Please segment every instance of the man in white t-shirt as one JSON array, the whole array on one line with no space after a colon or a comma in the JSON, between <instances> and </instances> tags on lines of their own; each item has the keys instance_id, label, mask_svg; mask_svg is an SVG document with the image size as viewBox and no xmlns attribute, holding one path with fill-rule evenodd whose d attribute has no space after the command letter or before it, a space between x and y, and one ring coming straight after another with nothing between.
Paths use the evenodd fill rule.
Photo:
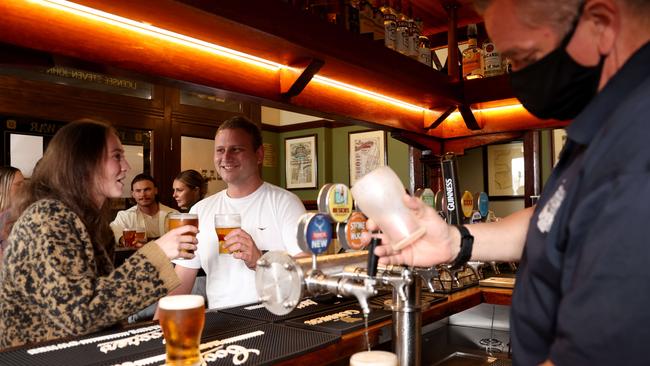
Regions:
<instances>
[{"instance_id":1,"label":"man in white t-shirt","mask_svg":"<svg viewBox=\"0 0 650 366\"><path fill-rule=\"evenodd\" d=\"M279 250L287 252L292 256L302 253L297 244L297 225L299 217L306 212L300 199L294 194L262 180L260 170L264 154L260 129L255 124L242 117L234 117L221 124L215 136L214 162L216 170L227 184L226 189L196 203L189 212L199 214L198 247L195 258L188 260L175 260L176 272L183 282L172 294L190 293L199 268L203 268L206 274L206 289L209 308L224 308L258 301L255 285L255 269L257 260L261 257L262 251ZM219 254L218 240L214 226L215 213L239 213L241 217L241 229L234 230L225 237L225 242L230 254Z\"/></svg>"},{"instance_id":2,"label":"man in white t-shirt","mask_svg":"<svg viewBox=\"0 0 650 366\"><path fill-rule=\"evenodd\" d=\"M136 228L141 227L146 230L146 235L148 240L156 239L165 233L165 219L168 214L179 212L157 201L158 188L153 177L144 173L135 176L131 183L131 192L136 204L128 209L124 210L118 212L115 219L110 225L114 233L116 244L120 243L122 239L122 233L125 228Z\"/></svg>"}]
</instances>

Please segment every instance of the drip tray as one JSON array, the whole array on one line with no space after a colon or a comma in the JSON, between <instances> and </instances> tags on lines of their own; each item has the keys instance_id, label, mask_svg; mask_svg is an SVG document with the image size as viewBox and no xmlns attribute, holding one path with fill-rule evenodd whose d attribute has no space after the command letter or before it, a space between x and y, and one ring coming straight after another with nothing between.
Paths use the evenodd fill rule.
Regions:
<instances>
[{"instance_id":1,"label":"drip tray","mask_svg":"<svg viewBox=\"0 0 650 366\"><path fill-rule=\"evenodd\" d=\"M431 366L503 366L509 366L513 364L510 360L498 359L498 358L486 355L477 355L469 353L459 352L455 352Z\"/></svg>"}]
</instances>

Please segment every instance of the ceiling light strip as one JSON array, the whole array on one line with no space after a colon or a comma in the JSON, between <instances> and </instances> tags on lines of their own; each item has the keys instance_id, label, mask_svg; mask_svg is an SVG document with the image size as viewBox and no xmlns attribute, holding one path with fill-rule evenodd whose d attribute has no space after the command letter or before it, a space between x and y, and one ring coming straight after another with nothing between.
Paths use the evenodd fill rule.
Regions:
<instances>
[{"instance_id":1,"label":"ceiling light strip","mask_svg":"<svg viewBox=\"0 0 650 366\"><path fill-rule=\"evenodd\" d=\"M285 68L289 69L290 67L268 60L181 34L154 26L148 23L136 21L65 0L27 0L30 2L53 8L125 29L194 48L227 57L275 71ZM420 112L425 111L426 108L415 105L352 85L318 75L314 75L313 80L336 88L344 90L410 110Z\"/></svg>"},{"instance_id":2,"label":"ceiling light strip","mask_svg":"<svg viewBox=\"0 0 650 366\"><path fill-rule=\"evenodd\" d=\"M313 80L333 87L353 92L359 94L381 101L414 111L421 112L425 110L425 108L401 101L397 99L393 98L374 92L349 84L325 77L318 75L313 76Z\"/></svg>"},{"instance_id":3,"label":"ceiling light strip","mask_svg":"<svg viewBox=\"0 0 650 366\"><path fill-rule=\"evenodd\" d=\"M261 58L191 37L154 26L144 22L140 22L64 0L28 0L35 3L89 18L125 29L167 40L175 43L180 44L241 61L275 71L279 70L283 65Z\"/></svg>"}]
</instances>

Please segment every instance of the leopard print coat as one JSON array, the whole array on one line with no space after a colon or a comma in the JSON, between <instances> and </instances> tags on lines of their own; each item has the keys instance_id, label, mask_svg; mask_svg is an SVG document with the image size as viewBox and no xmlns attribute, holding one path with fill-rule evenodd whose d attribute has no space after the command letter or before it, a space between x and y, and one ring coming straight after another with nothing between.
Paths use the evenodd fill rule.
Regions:
<instances>
[{"instance_id":1,"label":"leopard print coat","mask_svg":"<svg viewBox=\"0 0 650 366\"><path fill-rule=\"evenodd\" d=\"M32 203L16 222L8 238L9 245L5 253L4 264L0 277L0 349L58 338L83 335L111 325L151 304L180 284L171 264L160 248L153 242L141 248L122 265L115 269L106 252L99 253L94 250L89 234L79 217L62 203L52 199L45 199ZM105 268L97 268L97 262L106 263Z\"/></svg>"}]
</instances>

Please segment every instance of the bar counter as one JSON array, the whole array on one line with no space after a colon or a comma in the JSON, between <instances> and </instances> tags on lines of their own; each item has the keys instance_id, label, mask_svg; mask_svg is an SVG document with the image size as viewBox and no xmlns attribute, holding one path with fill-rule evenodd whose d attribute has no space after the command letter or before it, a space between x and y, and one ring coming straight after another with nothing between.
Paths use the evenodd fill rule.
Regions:
<instances>
[{"instance_id":1,"label":"bar counter","mask_svg":"<svg viewBox=\"0 0 650 366\"><path fill-rule=\"evenodd\" d=\"M363 326L354 328L350 331L341 331L338 335L286 325L271 318L267 321L233 315L233 309L206 313L206 325L201 343L216 340L225 346L235 342L228 340L238 339L237 343L243 345L244 353L261 351L266 357L252 355L249 360L241 364L256 365L348 365L349 356L357 352L366 350L365 332ZM164 362L164 348L161 344L162 334L156 323L149 322L79 337L29 345L0 352L0 365L39 365L66 364L78 366L84 365L158 365ZM510 305L512 290L500 288L482 287L471 287L448 295L446 300L441 299L422 311L422 325L426 325L471 308L482 303ZM368 338L371 347L380 349L388 344L391 336L391 313L376 309L370 315L376 319L368 326ZM228 355L221 355L216 365L232 364L231 360L224 357L240 357L235 353ZM261 305L244 307L267 313ZM338 310L352 309L353 304L334 308ZM241 335L247 331L249 340L242 340ZM360 310L347 310L359 317ZM323 306L312 301L314 305Z\"/></svg>"},{"instance_id":2,"label":"bar counter","mask_svg":"<svg viewBox=\"0 0 650 366\"><path fill-rule=\"evenodd\" d=\"M423 311L422 316L422 324L426 325L471 308L482 303L501 305L511 305L512 289L485 287L474 287L449 294L447 301L440 302ZM352 354L366 350L364 330L359 330L348 334L343 335L339 341L326 347L277 364L279 365L348 365L348 360ZM382 332L391 332L391 320L387 320L380 323L369 326L368 335L371 347L377 346Z\"/></svg>"}]
</instances>

